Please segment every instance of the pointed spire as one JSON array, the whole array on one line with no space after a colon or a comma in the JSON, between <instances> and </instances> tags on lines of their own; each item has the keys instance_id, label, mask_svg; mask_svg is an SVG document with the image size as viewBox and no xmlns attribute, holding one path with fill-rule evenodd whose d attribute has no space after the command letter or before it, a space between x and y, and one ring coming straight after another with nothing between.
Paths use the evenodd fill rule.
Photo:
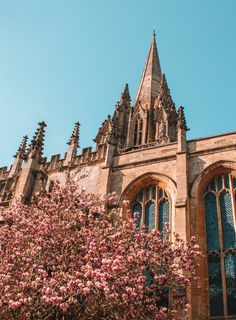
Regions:
<instances>
[{"instance_id":1,"label":"pointed spire","mask_svg":"<svg viewBox=\"0 0 236 320\"><path fill-rule=\"evenodd\" d=\"M37 124L39 125L38 127L29 146L28 151L27 153L28 157L35 158L39 158L37 159L41 160L43 152L44 144L45 131L46 123L43 121Z\"/></svg>"},{"instance_id":2,"label":"pointed spire","mask_svg":"<svg viewBox=\"0 0 236 320\"><path fill-rule=\"evenodd\" d=\"M180 129L187 131L190 129L187 126L185 117L184 112L184 107L180 106L178 110L177 128Z\"/></svg>"},{"instance_id":3,"label":"pointed spire","mask_svg":"<svg viewBox=\"0 0 236 320\"><path fill-rule=\"evenodd\" d=\"M11 177L16 173L17 173L22 166L23 160L27 159L26 158L26 149L28 137L27 135L25 136L24 136L20 145L15 155L14 154L15 159L12 166L11 167L9 175L9 177Z\"/></svg>"},{"instance_id":4,"label":"pointed spire","mask_svg":"<svg viewBox=\"0 0 236 320\"><path fill-rule=\"evenodd\" d=\"M67 166L71 164L73 160L74 156L75 158L77 154L77 149L79 146L79 135L80 123L78 122L76 122L71 136L67 144L69 145L64 162L64 165Z\"/></svg>"},{"instance_id":5,"label":"pointed spire","mask_svg":"<svg viewBox=\"0 0 236 320\"><path fill-rule=\"evenodd\" d=\"M123 93L121 95L121 99L120 101L121 103L126 102L130 102L131 100L130 96L128 83L126 83Z\"/></svg>"},{"instance_id":6,"label":"pointed spire","mask_svg":"<svg viewBox=\"0 0 236 320\"><path fill-rule=\"evenodd\" d=\"M135 101L135 104L139 102L139 101L143 101L145 103L151 102L151 98L156 97L158 94L159 89L162 75L160 63L157 48L155 36L156 38L155 30L153 33L151 45L149 51L147 60L144 69L139 87L137 93Z\"/></svg>"},{"instance_id":7,"label":"pointed spire","mask_svg":"<svg viewBox=\"0 0 236 320\"><path fill-rule=\"evenodd\" d=\"M75 144L77 149L79 146L79 135L80 123L78 122L76 122L71 136L67 144L69 145L74 144Z\"/></svg>"},{"instance_id":8,"label":"pointed spire","mask_svg":"<svg viewBox=\"0 0 236 320\"><path fill-rule=\"evenodd\" d=\"M28 136L26 135L24 136L23 137L23 138L19 147L15 155L13 156L16 158L18 157L22 159L25 159L26 153L26 149L28 138Z\"/></svg>"}]
</instances>

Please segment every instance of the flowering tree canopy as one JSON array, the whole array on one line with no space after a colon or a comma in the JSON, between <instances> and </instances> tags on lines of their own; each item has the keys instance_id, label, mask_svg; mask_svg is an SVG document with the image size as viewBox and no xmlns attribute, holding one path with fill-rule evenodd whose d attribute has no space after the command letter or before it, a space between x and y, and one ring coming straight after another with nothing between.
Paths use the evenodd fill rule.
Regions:
<instances>
[{"instance_id":1,"label":"flowering tree canopy","mask_svg":"<svg viewBox=\"0 0 236 320\"><path fill-rule=\"evenodd\" d=\"M119 220L114 209L110 214L104 209L107 202L112 200L113 196L108 196L102 199L77 188L75 183L67 182L65 187L56 185L51 193L40 195L28 206L18 203L13 204L3 212L4 222L1 227L0 234L0 319L34 319L41 320L68 319L93 320L112 319L185 319L188 306L186 296L186 290L190 283L190 279L194 277L197 263L198 247L193 237L187 245L176 235L173 240L167 234L163 237L156 229L147 233L144 226L138 231L135 219Z\"/></svg>"}]
</instances>

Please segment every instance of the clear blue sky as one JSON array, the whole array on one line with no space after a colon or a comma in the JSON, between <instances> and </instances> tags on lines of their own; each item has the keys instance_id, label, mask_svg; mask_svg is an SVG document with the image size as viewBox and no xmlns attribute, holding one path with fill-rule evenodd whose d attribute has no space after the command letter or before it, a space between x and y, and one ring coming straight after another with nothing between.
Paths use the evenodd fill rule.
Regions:
<instances>
[{"instance_id":1,"label":"clear blue sky","mask_svg":"<svg viewBox=\"0 0 236 320\"><path fill-rule=\"evenodd\" d=\"M66 152L67 143L75 121L81 121L81 147L92 145L92 140L105 117L112 113L126 82L129 82L132 99L134 99L149 47L154 25L157 33L157 42L162 69L166 76L174 100L177 106L181 105L185 107L187 123L191 130L188 134L189 139L236 130L236 107L235 103L236 83L236 0L63 0L0 0L0 110L1 114L0 135L0 166L10 165L23 135L28 134L31 138L39 121L44 120L48 125L46 133L45 156Z\"/></svg>"}]
</instances>

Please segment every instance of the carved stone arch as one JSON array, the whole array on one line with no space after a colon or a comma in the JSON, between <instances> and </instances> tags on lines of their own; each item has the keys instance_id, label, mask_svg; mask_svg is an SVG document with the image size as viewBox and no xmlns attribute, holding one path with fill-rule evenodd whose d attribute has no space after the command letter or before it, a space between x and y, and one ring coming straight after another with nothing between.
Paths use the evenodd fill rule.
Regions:
<instances>
[{"instance_id":1,"label":"carved stone arch","mask_svg":"<svg viewBox=\"0 0 236 320\"><path fill-rule=\"evenodd\" d=\"M158 183L158 184L167 194L170 201L170 207L171 219L173 222L174 216L174 211L176 200L176 196L177 192L176 188L176 184L171 178L166 175L161 174L152 172L148 172L138 177L128 184L128 185L123 191L120 198L119 205L121 209L121 213L122 217L131 217L131 211L133 203L135 196L143 187Z\"/></svg>"},{"instance_id":2,"label":"carved stone arch","mask_svg":"<svg viewBox=\"0 0 236 320\"><path fill-rule=\"evenodd\" d=\"M134 115L131 124L131 131L132 143L135 147L135 145L140 145L142 142L142 134L144 127L144 112L141 106L140 108Z\"/></svg>"},{"instance_id":3,"label":"carved stone arch","mask_svg":"<svg viewBox=\"0 0 236 320\"><path fill-rule=\"evenodd\" d=\"M145 111L142 105L139 103L135 108L133 114L133 119L139 115L139 116L143 118L145 114Z\"/></svg>"},{"instance_id":4,"label":"carved stone arch","mask_svg":"<svg viewBox=\"0 0 236 320\"><path fill-rule=\"evenodd\" d=\"M231 172L236 174L236 162L230 161L226 161L222 160L214 163L210 165L201 171L200 173L195 179L191 187L191 189L190 194L191 198L200 198L204 188L211 179L216 175L223 173L227 173Z\"/></svg>"},{"instance_id":5,"label":"carved stone arch","mask_svg":"<svg viewBox=\"0 0 236 320\"><path fill-rule=\"evenodd\" d=\"M202 237L202 250L205 245L205 236L202 235L206 232L201 232L205 227L204 207L202 199L202 196L205 189L214 176L221 174L231 173L236 175L236 162L220 160L210 165L201 171L198 176L194 180L190 189L190 197L191 219L192 223L191 224L191 234L196 235Z\"/></svg>"}]
</instances>

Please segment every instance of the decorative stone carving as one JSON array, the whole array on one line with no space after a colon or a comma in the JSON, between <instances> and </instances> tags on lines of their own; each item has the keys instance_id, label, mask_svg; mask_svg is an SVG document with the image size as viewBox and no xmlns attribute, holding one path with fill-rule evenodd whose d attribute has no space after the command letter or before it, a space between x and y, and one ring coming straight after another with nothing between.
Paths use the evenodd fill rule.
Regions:
<instances>
[{"instance_id":1,"label":"decorative stone carving","mask_svg":"<svg viewBox=\"0 0 236 320\"><path fill-rule=\"evenodd\" d=\"M41 162L42 158L43 150L44 146L45 128L47 126L45 122L43 121L39 123L38 124L38 128L35 133L27 151L27 158L38 158Z\"/></svg>"},{"instance_id":2,"label":"decorative stone carving","mask_svg":"<svg viewBox=\"0 0 236 320\"><path fill-rule=\"evenodd\" d=\"M180 129L187 131L190 130L187 126L185 117L184 112L184 107L180 106L178 110L177 128Z\"/></svg>"}]
</instances>

